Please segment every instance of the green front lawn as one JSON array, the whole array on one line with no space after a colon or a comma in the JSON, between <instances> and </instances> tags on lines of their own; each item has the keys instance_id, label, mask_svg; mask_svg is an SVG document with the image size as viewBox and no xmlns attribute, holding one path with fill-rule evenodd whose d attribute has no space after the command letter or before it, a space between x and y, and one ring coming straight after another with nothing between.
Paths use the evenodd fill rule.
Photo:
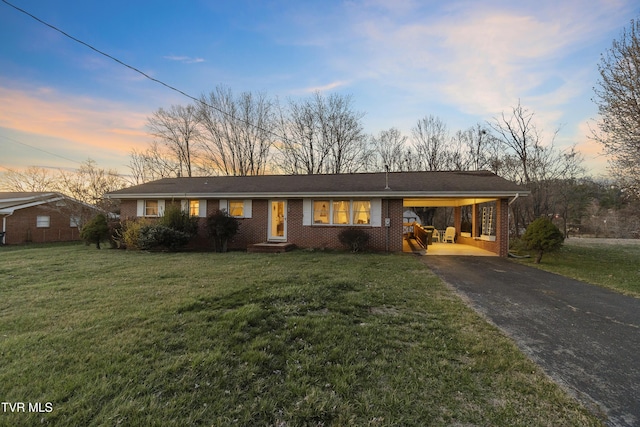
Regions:
<instances>
[{"instance_id":1,"label":"green front lawn","mask_svg":"<svg viewBox=\"0 0 640 427\"><path fill-rule=\"evenodd\" d=\"M533 258L521 259L520 262L552 272L618 291L631 296L640 297L640 244L624 243L612 244L600 243L596 241L588 244L578 244L570 242L566 242L561 249L555 252L545 254L542 259L542 264L533 264Z\"/></svg>"},{"instance_id":2,"label":"green front lawn","mask_svg":"<svg viewBox=\"0 0 640 427\"><path fill-rule=\"evenodd\" d=\"M180 426L192 425L297 426L553 425L598 426L601 422L573 400L519 352L513 343L472 311L414 256L398 255L295 252L277 255L237 253L150 253L101 250L76 244L40 247L0 248L0 399L4 402L42 403L42 413L0 411L0 425L55 425L74 426L107 425Z\"/></svg>"}]
</instances>

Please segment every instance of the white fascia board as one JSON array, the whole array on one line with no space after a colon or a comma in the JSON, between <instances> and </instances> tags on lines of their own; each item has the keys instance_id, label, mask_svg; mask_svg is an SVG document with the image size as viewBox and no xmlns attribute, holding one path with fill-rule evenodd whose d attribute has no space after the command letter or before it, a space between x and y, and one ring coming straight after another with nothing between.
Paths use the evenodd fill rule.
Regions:
<instances>
[{"instance_id":1,"label":"white fascia board","mask_svg":"<svg viewBox=\"0 0 640 427\"><path fill-rule=\"evenodd\" d=\"M48 203L59 201L64 199L64 197L60 196L56 197L46 199L42 199L28 203L20 204L11 207L6 209L11 209L12 213L17 210L24 209Z\"/></svg>"}]
</instances>

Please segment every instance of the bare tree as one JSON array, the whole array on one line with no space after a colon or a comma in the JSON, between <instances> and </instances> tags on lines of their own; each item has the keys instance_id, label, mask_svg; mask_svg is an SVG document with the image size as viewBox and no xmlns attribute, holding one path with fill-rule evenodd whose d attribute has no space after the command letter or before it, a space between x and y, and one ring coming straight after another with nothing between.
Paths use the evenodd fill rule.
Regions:
<instances>
[{"instance_id":1,"label":"bare tree","mask_svg":"<svg viewBox=\"0 0 640 427\"><path fill-rule=\"evenodd\" d=\"M152 135L158 139L164 146L167 150L167 153L162 153L162 157L168 158L178 164L178 176L193 176L194 166L194 162L196 155L198 139L200 135L197 112L196 108L192 105L184 106L175 105L166 110L161 108L155 112L148 120L148 126Z\"/></svg>"},{"instance_id":2,"label":"bare tree","mask_svg":"<svg viewBox=\"0 0 640 427\"><path fill-rule=\"evenodd\" d=\"M204 166L204 170L208 173L239 176L264 174L268 164L270 153L274 140L275 117L273 104L264 93L253 94L249 92L241 93L238 97L234 97L230 88L220 86L207 95L202 97L199 106L199 118L202 128L202 142Z\"/></svg>"},{"instance_id":3,"label":"bare tree","mask_svg":"<svg viewBox=\"0 0 640 427\"><path fill-rule=\"evenodd\" d=\"M447 145L449 141L447 126L442 120L434 116L430 115L420 119L412 130L413 144L420 163L424 170L435 171L445 169L447 158Z\"/></svg>"},{"instance_id":4,"label":"bare tree","mask_svg":"<svg viewBox=\"0 0 640 427\"><path fill-rule=\"evenodd\" d=\"M112 202L104 199L104 194L120 189L125 185L125 181L116 170L99 168L95 161L88 159L76 170L71 172L62 170L59 173L59 190L60 192L84 203L98 207L106 211L113 211Z\"/></svg>"},{"instance_id":5,"label":"bare tree","mask_svg":"<svg viewBox=\"0 0 640 427\"><path fill-rule=\"evenodd\" d=\"M158 144L158 141L152 141L147 149L143 151L132 150L130 154L130 159L129 168L131 172L131 177L132 184L139 184L162 178L175 177L181 176L181 166L179 162Z\"/></svg>"},{"instance_id":6,"label":"bare tree","mask_svg":"<svg viewBox=\"0 0 640 427\"><path fill-rule=\"evenodd\" d=\"M0 179L0 188L6 191L15 192L40 192L57 191L58 185L58 178L52 174L50 170L41 167L31 166L24 170L9 169L4 173Z\"/></svg>"},{"instance_id":7,"label":"bare tree","mask_svg":"<svg viewBox=\"0 0 640 427\"><path fill-rule=\"evenodd\" d=\"M583 171L581 164L582 158L573 147L565 151L559 150L553 145L559 129L555 131L549 141L545 143L543 133L539 131L534 121L534 114L518 103L512 110L510 115L501 114L501 118L496 118L490 125L500 141L504 152L500 161L500 171L503 177L524 185L531 191L531 196L512 206L512 215L517 233L525 226L536 218L543 215L555 215L558 207L558 202L561 198L559 181L576 179Z\"/></svg>"},{"instance_id":8,"label":"bare tree","mask_svg":"<svg viewBox=\"0 0 640 427\"><path fill-rule=\"evenodd\" d=\"M280 168L284 173L299 174L342 173L357 172L366 168L371 153L367 145L367 139L363 131L361 120L364 114L351 110L351 97L333 94L326 97L317 91L313 96L298 102L290 100L287 109L280 108L278 131L284 138L278 144L278 160Z\"/></svg>"},{"instance_id":9,"label":"bare tree","mask_svg":"<svg viewBox=\"0 0 640 427\"><path fill-rule=\"evenodd\" d=\"M640 197L640 20L631 20L629 27L625 29L619 39L614 41L611 48L604 53L598 66L600 77L594 90L596 96L594 100L598 106L600 117L598 123L600 133L594 133L593 137L603 145L607 154L611 156L612 170L622 185Z\"/></svg>"},{"instance_id":10,"label":"bare tree","mask_svg":"<svg viewBox=\"0 0 640 427\"><path fill-rule=\"evenodd\" d=\"M374 152L374 158L371 166L371 170L376 171L384 171L386 165L392 171L400 171L408 169L407 160L408 153L407 141L408 137L403 135L397 128L389 128L391 129L382 131L376 136L371 136L371 142Z\"/></svg>"}]
</instances>

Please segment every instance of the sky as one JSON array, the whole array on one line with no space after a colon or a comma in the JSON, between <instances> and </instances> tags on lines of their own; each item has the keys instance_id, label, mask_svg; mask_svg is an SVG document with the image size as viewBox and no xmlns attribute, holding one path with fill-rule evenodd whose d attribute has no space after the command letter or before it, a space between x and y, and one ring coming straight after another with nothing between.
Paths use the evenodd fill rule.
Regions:
<instances>
[{"instance_id":1,"label":"sky","mask_svg":"<svg viewBox=\"0 0 640 427\"><path fill-rule=\"evenodd\" d=\"M555 145L564 150L575 144L583 156L590 176L605 175L607 161L599 146L588 138L598 114L592 91L597 81L600 56L640 12L638 0L449 0L378 0L322 1L274 0L184 1L5 0L49 24L147 74L196 98L222 85L234 92L263 92L282 101L307 97L315 91L352 96L352 109L364 113L363 126L370 135L395 126L407 136L420 119L433 114L447 124L451 133L493 120L519 103L534 114L534 122L549 144L558 128ZM131 149L144 150L152 140L146 126L148 117L160 108L192 103L190 99L106 57L18 11L0 0L0 173L8 168L21 169L31 166L72 169L90 157L100 166L127 175Z\"/></svg>"}]
</instances>

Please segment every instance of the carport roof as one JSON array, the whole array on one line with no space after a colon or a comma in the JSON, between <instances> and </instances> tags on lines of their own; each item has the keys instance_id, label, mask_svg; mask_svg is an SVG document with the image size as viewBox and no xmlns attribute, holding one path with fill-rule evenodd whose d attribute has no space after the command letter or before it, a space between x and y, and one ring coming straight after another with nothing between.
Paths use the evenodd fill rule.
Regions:
<instances>
[{"instance_id":1,"label":"carport roof","mask_svg":"<svg viewBox=\"0 0 640 427\"><path fill-rule=\"evenodd\" d=\"M424 172L364 173L346 174L232 176L167 178L138 185L108 193L107 197L118 199L153 198L245 198L349 197L421 198L426 197L512 197L529 193L525 188L504 179L488 171L470 171Z\"/></svg>"}]
</instances>

